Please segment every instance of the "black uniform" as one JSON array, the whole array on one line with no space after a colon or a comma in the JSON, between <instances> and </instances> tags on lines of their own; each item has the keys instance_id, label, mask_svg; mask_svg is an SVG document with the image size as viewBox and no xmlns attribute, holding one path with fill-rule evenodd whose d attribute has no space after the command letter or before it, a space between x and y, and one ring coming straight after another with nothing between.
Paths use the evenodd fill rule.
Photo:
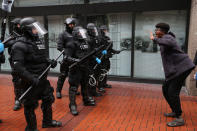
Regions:
<instances>
[{"instance_id":1,"label":"black uniform","mask_svg":"<svg viewBox=\"0 0 197 131\"><path fill-rule=\"evenodd\" d=\"M95 103L90 101L88 97L87 80L88 80L89 70L89 62L87 59L87 61L82 63L76 67L71 68L69 72L69 86L70 84L69 91L69 98L70 102L69 106L70 110L73 115L77 115L78 114L77 110L76 99L76 95L79 84L81 85L81 90L83 98L84 105L95 105ZM70 63L70 64L80 60L82 58L88 54L89 54L90 50L90 48L87 42L82 38L80 38L79 33L78 35L80 29L81 29L85 30L81 27L75 27L73 32L74 36L74 41L72 42L67 43L65 50L65 55L67 56L63 59L67 62Z\"/></svg>"},{"instance_id":2,"label":"black uniform","mask_svg":"<svg viewBox=\"0 0 197 131\"><path fill-rule=\"evenodd\" d=\"M73 28L72 28L68 25L73 24L74 27L76 23L76 20L73 18L67 18L64 23L66 27L65 31L62 32L59 36L57 44L57 49L60 51L64 50L66 48L66 44L71 42L73 41L73 37L72 34ZM60 74L58 78L57 84L56 93L57 98L61 98L61 93L65 80L68 75L69 67L68 69L69 65L69 64L64 61L62 61L60 67Z\"/></svg>"},{"instance_id":3,"label":"black uniform","mask_svg":"<svg viewBox=\"0 0 197 131\"><path fill-rule=\"evenodd\" d=\"M17 76L21 79L16 83L16 86L24 90L25 92L32 84L33 88L30 91L24 98L22 102L24 105L24 112L27 124L25 131L36 131L37 127L36 116L34 111L35 109L38 105L38 100L41 99L42 103L41 107L43 112L43 121L42 128L60 126L61 124L62 123L52 120L52 103L54 102L53 89L50 84L50 83L47 79L47 74L46 74L39 80L38 81L38 76L46 69L49 64L52 64L46 56L46 51L45 46L40 40L37 35L32 34L30 33L32 28L32 23L36 22L36 20L32 18L25 18L21 20L21 26L23 26L24 34L24 36L20 38L12 48L11 57L12 55L13 71L13 76ZM53 64L53 67L57 66Z\"/></svg>"},{"instance_id":4,"label":"black uniform","mask_svg":"<svg viewBox=\"0 0 197 131\"><path fill-rule=\"evenodd\" d=\"M67 63L64 61L63 60L60 66L60 74L58 78L57 84L57 88L56 90L57 92L61 92L62 88L63 88L64 82L66 78L68 75L69 68L67 67L69 66L68 63ZM70 32L70 33L65 30L65 31L60 34L59 37L58 41L57 45L58 43L58 48L56 48L60 51L64 50L66 48L66 44L69 42L73 41L72 32Z\"/></svg>"},{"instance_id":5,"label":"black uniform","mask_svg":"<svg viewBox=\"0 0 197 131\"><path fill-rule=\"evenodd\" d=\"M20 22L21 19L19 18L15 18L15 19L11 21L13 27L13 31L10 35L11 38L12 36L12 39L4 44L6 49L7 47L8 49L8 54L10 55L11 53L11 49L12 47L16 42L21 35L21 31L19 27L18 26ZM21 95L22 95L22 91L21 88L17 88L17 86L16 85L19 80L18 76L14 76L13 73L12 57L10 56L9 59L10 66L12 71L11 73L12 75L12 79L14 87L15 99L15 104L13 110L15 111L20 109L21 108L21 104L18 100Z\"/></svg>"},{"instance_id":6,"label":"black uniform","mask_svg":"<svg viewBox=\"0 0 197 131\"><path fill-rule=\"evenodd\" d=\"M5 55L2 53L0 53L0 64L6 63L5 62Z\"/></svg>"},{"instance_id":7,"label":"black uniform","mask_svg":"<svg viewBox=\"0 0 197 131\"><path fill-rule=\"evenodd\" d=\"M121 51L115 50L113 48L113 43L112 45L107 51L107 56L106 54L103 60L102 58L101 68L100 66L100 71L99 71L100 73L99 78L100 76L98 85L102 90L102 87L105 88L103 87L107 88L111 88L111 85L108 85L107 82L107 74L106 74L110 69L110 58L112 58L113 54L119 54L120 52ZM101 43L106 47L112 42L108 36L107 37L105 33L104 33L102 29L100 30L101 32Z\"/></svg>"},{"instance_id":8,"label":"black uniform","mask_svg":"<svg viewBox=\"0 0 197 131\"><path fill-rule=\"evenodd\" d=\"M98 84L99 70L100 70L99 67L101 66L97 66L97 67L95 70L94 68L96 64L98 64L95 60L96 58L100 58L102 54L101 52L97 52L94 56L93 54L92 60L90 62L90 66L91 72L90 70L90 75L94 75L93 76L96 81L95 86L90 84L89 82L88 86L89 84L89 94L92 96L102 96L102 94L96 91L96 87L98 87L97 84ZM93 23L89 23L87 26L87 29L89 37L90 38L88 42L89 42L89 43L91 50L95 50L94 49L99 47L100 45L101 47L101 42L98 36L98 31L96 27ZM90 80L92 76L90 76L89 80L90 82Z\"/></svg>"}]
</instances>

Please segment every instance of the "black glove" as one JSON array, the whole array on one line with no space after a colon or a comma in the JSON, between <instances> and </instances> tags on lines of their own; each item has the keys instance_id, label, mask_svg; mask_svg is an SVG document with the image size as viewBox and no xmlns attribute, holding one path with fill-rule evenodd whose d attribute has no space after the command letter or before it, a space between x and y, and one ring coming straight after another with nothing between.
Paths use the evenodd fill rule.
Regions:
<instances>
[{"instance_id":1,"label":"black glove","mask_svg":"<svg viewBox=\"0 0 197 131\"><path fill-rule=\"evenodd\" d=\"M39 83L39 79L37 78L33 78L32 81L32 85L33 87L37 87Z\"/></svg>"},{"instance_id":2,"label":"black glove","mask_svg":"<svg viewBox=\"0 0 197 131\"><path fill-rule=\"evenodd\" d=\"M113 48L111 52L114 54L118 54L122 51L118 50L115 50Z\"/></svg>"},{"instance_id":3,"label":"black glove","mask_svg":"<svg viewBox=\"0 0 197 131\"><path fill-rule=\"evenodd\" d=\"M81 59L77 59L69 56L65 56L64 59L64 61L69 62L79 62L80 60Z\"/></svg>"},{"instance_id":4,"label":"black glove","mask_svg":"<svg viewBox=\"0 0 197 131\"><path fill-rule=\"evenodd\" d=\"M0 56L0 61L1 65L3 63L5 63L5 55L1 53Z\"/></svg>"},{"instance_id":5,"label":"black glove","mask_svg":"<svg viewBox=\"0 0 197 131\"><path fill-rule=\"evenodd\" d=\"M50 60L52 59L48 59L49 64L51 64L51 68L55 68L57 65L57 61L53 60L55 59Z\"/></svg>"},{"instance_id":6,"label":"black glove","mask_svg":"<svg viewBox=\"0 0 197 131\"><path fill-rule=\"evenodd\" d=\"M117 50L115 53L116 54L118 54L122 51Z\"/></svg>"}]
</instances>

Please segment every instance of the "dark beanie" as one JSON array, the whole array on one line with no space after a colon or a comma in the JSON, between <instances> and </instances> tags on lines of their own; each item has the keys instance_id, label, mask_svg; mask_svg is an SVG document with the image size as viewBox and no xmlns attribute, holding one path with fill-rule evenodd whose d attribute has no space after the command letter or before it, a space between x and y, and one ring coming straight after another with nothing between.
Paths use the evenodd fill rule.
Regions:
<instances>
[{"instance_id":1,"label":"dark beanie","mask_svg":"<svg viewBox=\"0 0 197 131\"><path fill-rule=\"evenodd\" d=\"M155 25L156 28L160 28L167 33L170 29L170 28L169 24L165 23L159 23Z\"/></svg>"}]
</instances>

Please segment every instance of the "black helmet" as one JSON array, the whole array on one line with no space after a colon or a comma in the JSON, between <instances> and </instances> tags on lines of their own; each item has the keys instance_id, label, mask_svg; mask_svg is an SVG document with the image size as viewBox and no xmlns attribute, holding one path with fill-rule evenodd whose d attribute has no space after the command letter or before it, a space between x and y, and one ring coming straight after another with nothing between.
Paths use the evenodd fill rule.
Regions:
<instances>
[{"instance_id":1,"label":"black helmet","mask_svg":"<svg viewBox=\"0 0 197 131\"><path fill-rule=\"evenodd\" d=\"M74 18L68 18L64 21L65 27L66 25L66 30L70 33L72 33L73 29L74 28L69 27L70 24L74 24L72 25L76 26L77 20Z\"/></svg>"},{"instance_id":2,"label":"black helmet","mask_svg":"<svg viewBox=\"0 0 197 131\"><path fill-rule=\"evenodd\" d=\"M10 23L11 23L11 28L15 31L17 31L15 32L21 34L21 30L19 25L20 25L21 18L17 18L13 19Z\"/></svg>"},{"instance_id":3,"label":"black helmet","mask_svg":"<svg viewBox=\"0 0 197 131\"><path fill-rule=\"evenodd\" d=\"M65 25L73 24L76 25L76 19L74 18L67 18L64 22Z\"/></svg>"},{"instance_id":4,"label":"black helmet","mask_svg":"<svg viewBox=\"0 0 197 131\"><path fill-rule=\"evenodd\" d=\"M101 27L100 25L100 30L108 30L107 26L106 25L102 25Z\"/></svg>"},{"instance_id":5,"label":"black helmet","mask_svg":"<svg viewBox=\"0 0 197 131\"><path fill-rule=\"evenodd\" d=\"M12 24L20 24L21 18L16 18L12 20L11 23Z\"/></svg>"},{"instance_id":6,"label":"black helmet","mask_svg":"<svg viewBox=\"0 0 197 131\"><path fill-rule=\"evenodd\" d=\"M32 33L32 29L36 29L38 33L38 34L43 35L45 35L47 32L41 25L38 21L35 21L37 20L31 17L27 17L22 19L21 19L20 23L21 29L25 36L26 35L34 36L35 34Z\"/></svg>"},{"instance_id":7,"label":"black helmet","mask_svg":"<svg viewBox=\"0 0 197 131\"><path fill-rule=\"evenodd\" d=\"M90 23L87 25L87 29L88 35L93 36L98 36L98 32L97 28L94 23Z\"/></svg>"},{"instance_id":8,"label":"black helmet","mask_svg":"<svg viewBox=\"0 0 197 131\"><path fill-rule=\"evenodd\" d=\"M106 25L102 25L101 27L100 25L100 29L99 27L101 35L104 36L106 35L106 31L108 31L108 29Z\"/></svg>"},{"instance_id":9,"label":"black helmet","mask_svg":"<svg viewBox=\"0 0 197 131\"><path fill-rule=\"evenodd\" d=\"M77 26L73 28L72 34L75 39L77 39L82 40L87 39L87 32L85 28L84 30L84 28L80 26Z\"/></svg>"}]
</instances>

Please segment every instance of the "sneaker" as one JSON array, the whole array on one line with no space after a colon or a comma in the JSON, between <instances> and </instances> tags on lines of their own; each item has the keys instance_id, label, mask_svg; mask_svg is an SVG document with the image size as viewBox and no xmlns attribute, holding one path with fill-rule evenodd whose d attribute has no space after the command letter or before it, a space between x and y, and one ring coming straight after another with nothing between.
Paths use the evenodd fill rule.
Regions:
<instances>
[{"instance_id":1,"label":"sneaker","mask_svg":"<svg viewBox=\"0 0 197 131\"><path fill-rule=\"evenodd\" d=\"M183 126L185 123L183 118L176 118L176 119L172 121L167 123L167 126L172 127Z\"/></svg>"}]
</instances>

